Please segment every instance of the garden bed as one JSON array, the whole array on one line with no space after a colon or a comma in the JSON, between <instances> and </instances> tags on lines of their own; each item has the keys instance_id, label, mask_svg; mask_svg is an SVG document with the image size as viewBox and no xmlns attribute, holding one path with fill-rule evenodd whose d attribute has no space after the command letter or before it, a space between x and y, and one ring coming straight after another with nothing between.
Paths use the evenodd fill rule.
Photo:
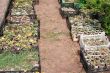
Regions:
<instances>
[{"instance_id":1,"label":"garden bed","mask_svg":"<svg viewBox=\"0 0 110 73\"><path fill-rule=\"evenodd\" d=\"M37 67L37 72L39 69L39 54L38 39L38 35L37 31L36 27L37 28L35 24L34 25L30 24L23 24L25 25L21 24L22 25L18 24L9 24L5 27L4 34L1 38L0 36L0 54L1 52L0 56L1 60L0 58L0 71L11 71L9 70L16 71L20 71L22 70L27 71L33 69L36 65Z\"/></svg>"},{"instance_id":2,"label":"garden bed","mask_svg":"<svg viewBox=\"0 0 110 73\"><path fill-rule=\"evenodd\" d=\"M10 8L10 11L7 18L7 23L5 27L4 28L3 36L1 37L0 38L0 59L1 57L0 62L0 71L30 71L39 72L40 68L39 49L38 44L39 28L39 23L37 19L37 16L36 16L33 4L33 0L32 1L30 0L13 0L12 5ZM30 7L29 8L29 9L26 8Z\"/></svg>"},{"instance_id":3,"label":"garden bed","mask_svg":"<svg viewBox=\"0 0 110 73\"><path fill-rule=\"evenodd\" d=\"M23 24L25 25L21 24L22 25L18 24L9 24L5 27L4 34L1 38L0 36L0 49L1 47L0 51L1 55L0 53L0 59L1 57L0 61L1 65L0 63L0 68L1 72L3 70L10 71L11 69L15 71L26 70L24 71L29 70L30 70L36 66L37 64L37 70L39 70L39 55L38 40L38 35L37 31L36 27L37 28L35 24L34 25L30 24Z\"/></svg>"}]
</instances>

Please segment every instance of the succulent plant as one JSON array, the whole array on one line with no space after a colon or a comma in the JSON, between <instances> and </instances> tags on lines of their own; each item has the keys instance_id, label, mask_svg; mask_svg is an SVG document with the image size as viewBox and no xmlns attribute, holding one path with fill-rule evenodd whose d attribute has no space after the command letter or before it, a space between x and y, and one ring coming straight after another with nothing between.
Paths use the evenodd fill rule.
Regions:
<instances>
[{"instance_id":1,"label":"succulent plant","mask_svg":"<svg viewBox=\"0 0 110 73\"><path fill-rule=\"evenodd\" d=\"M0 37L1 38L0 41L0 45L1 49L0 49L2 52L3 48L6 48L8 51L8 47L13 53L15 51L17 53L22 49L27 49L25 50L30 49L34 46L35 46L35 43L37 47L37 39L34 35L37 33L36 28L37 27L35 27L31 24L23 24L19 25L15 24L12 25L10 24L5 27L4 36L2 37Z\"/></svg>"},{"instance_id":2,"label":"succulent plant","mask_svg":"<svg viewBox=\"0 0 110 73\"><path fill-rule=\"evenodd\" d=\"M96 70L94 69L99 69L110 68L110 52L109 48L105 47L94 47L94 49L93 47L91 51L91 49L89 50L85 50L87 49L83 50L83 52L84 56L86 61L87 61L87 64L92 68L90 69Z\"/></svg>"},{"instance_id":3,"label":"succulent plant","mask_svg":"<svg viewBox=\"0 0 110 73\"><path fill-rule=\"evenodd\" d=\"M73 17L69 17L69 20L68 18L70 25L71 23L71 30L72 34L76 34L74 33L79 34L89 34L87 35L92 34L98 34L104 31L101 27L101 22L100 24L98 20L93 20L89 17L87 18L81 15L76 15ZM80 21L79 22L79 20L80 20Z\"/></svg>"}]
</instances>

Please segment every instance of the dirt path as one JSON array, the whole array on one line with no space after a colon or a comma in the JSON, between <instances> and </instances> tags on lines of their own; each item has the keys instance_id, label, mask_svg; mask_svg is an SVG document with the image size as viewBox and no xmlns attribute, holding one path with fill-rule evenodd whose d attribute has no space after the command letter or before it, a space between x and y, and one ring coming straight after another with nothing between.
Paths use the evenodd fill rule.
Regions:
<instances>
[{"instance_id":1,"label":"dirt path","mask_svg":"<svg viewBox=\"0 0 110 73\"><path fill-rule=\"evenodd\" d=\"M84 73L82 69L82 65L80 64L79 57L78 53L79 47L78 43L73 43L69 34L69 29L67 27L66 20L61 17L59 13L59 9L60 5L58 4L58 0L40 0L40 4L37 6L36 7L37 13L40 19L41 24L40 25L40 30L41 34L39 42L40 51L41 61L41 66L42 70L41 68L42 73Z\"/></svg>"}]
</instances>

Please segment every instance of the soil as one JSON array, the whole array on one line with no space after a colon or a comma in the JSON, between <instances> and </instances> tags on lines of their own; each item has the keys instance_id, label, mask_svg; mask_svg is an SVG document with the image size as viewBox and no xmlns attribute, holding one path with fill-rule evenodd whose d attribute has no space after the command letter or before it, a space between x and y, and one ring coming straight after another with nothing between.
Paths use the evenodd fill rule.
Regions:
<instances>
[{"instance_id":1,"label":"soil","mask_svg":"<svg viewBox=\"0 0 110 73\"><path fill-rule=\"evenodd\" d=\"M39 3L39 5L36 5L36 11L40 20L40 34L41 32L40 37L39 44L41 60L41 73L85 73L80 62L80 57L78 53L79 48L79 44L77 42L73 42L70 36L70 32L68 28L66 23L66 19L63 19L60 14L59 11L60 6L57 0L40 0Z\"/></svg>"},{"instance_id":2,"label":"soil","mask_svg":"<svg viewBox=\"0 0 110 73\"><path fill-rule=\"evenodd\" d=\"M40 53L41 69L41 73L85 73L85 72L81 63L80 62L79 49L80 49L79 46L78 42L73 42L71 38L69 29L68 28L66 23L66 19L62 18L59 12L60 4L59 5L58 0L40 0L38 5L35 6L36 10L36 14L37 13L40 20L40 34L41 32L40 37L39 43Z\"/></svg>"}]
</instances>

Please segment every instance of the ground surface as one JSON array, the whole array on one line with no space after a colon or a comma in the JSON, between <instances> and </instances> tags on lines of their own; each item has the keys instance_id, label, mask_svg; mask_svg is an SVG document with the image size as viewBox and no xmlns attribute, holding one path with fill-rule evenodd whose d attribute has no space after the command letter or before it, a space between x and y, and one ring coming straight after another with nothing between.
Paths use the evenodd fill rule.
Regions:
<instances>
[{"instance_id":1,"label":"ground surface","mask_svg":"<svg viewBox=\"0 0 110 73\"><path fill-rule=\"evenodd\" d=\"M40 0L40 4L37 6L36 7L37 12L38 16L40 19L41 24L40 25L40 31L41 35L40 37L39 44L41 60L41 69L42 73L44 72L45 73L84 73L82 66L80 63L79 58L78 52L79 48L79 46L77 42L73 42L71 39L70 35L69 34L69 29L67 28L66 19L62 19L62 18L59 12L60 4L59 6L58 0Z\"/></svg>"}]
</instances>

